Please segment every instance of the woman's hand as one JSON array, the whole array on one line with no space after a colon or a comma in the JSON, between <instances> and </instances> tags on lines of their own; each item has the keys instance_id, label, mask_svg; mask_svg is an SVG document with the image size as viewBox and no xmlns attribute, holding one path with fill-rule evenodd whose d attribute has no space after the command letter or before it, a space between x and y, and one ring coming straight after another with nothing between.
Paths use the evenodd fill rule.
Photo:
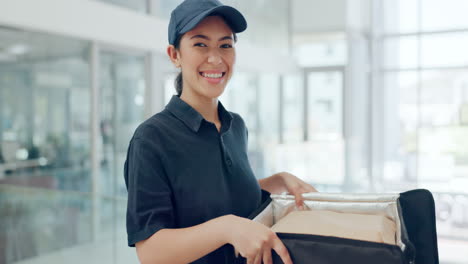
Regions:
<instances>
[{"instance_id":1,"label":"woman's hand","mask_svg":"<svg viewBox=\"0 0 468 264\"><path fill-rule=\"evenodd\" d=\"M309 184L306 183L294 175L287 172L280 172L269 177L259 180L260 187L265 190L269 191L270 193L279 194L285 191L295 196L296 205L300 208L303 206L303 198L301 194L311 192L318 192L315 188Z\"/></svg>"},{"instance_id":2,"label":"woman's hand","mask_svg":"<svg viewBox=\"0 0 468 264\"><path fill-rule=\"evenodd\" d=\"M247 264L272 264L272 259L271 250L275 250L285 264L292 264L290 256L286 247L272 230L264 225L245 218L238 217L233 215L224 216L226 222L226 230L228 230L227 237L227 242L233 245L236 251L240 253L240 255L247 259Z\"/></svg>"}]
</instances>

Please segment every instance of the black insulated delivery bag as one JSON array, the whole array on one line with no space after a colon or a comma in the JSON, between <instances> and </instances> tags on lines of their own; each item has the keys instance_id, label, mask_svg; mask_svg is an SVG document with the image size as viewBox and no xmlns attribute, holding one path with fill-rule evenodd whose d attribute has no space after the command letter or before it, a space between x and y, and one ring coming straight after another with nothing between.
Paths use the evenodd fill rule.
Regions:
<instances>
[{"instance_id":1,"label":"black insulated delivery bag","mask_svg":"<svg viewBox=\"0 0 468 264\"><path fill-rule=\"evenodd\" d=\"M438 255L435 216L435 207L432 195L428 190L419 189L397 194L356 194L308 193L303 195L305 201L303 211L309 212L300 212L295 205L294 196L285 194L279 195L270 195L264 191L262 206L249 217L274 229L284 223L281 228L287 227L286 216L295 221L290 228L298 230L297 217L293 219L293 215L304 214L318 214L312 221L304 222L306 230L309 223L315 224L315 219L330 222L332 235L305 234L290 232L276 232L287 248L294 264L340 264L347 263L370 264L439 264ZM393 232L383 231L392 242L377 242L360 239L349 238L347 235L365 236L367 234L360 234L359 223L349 217L373 217L382 221L382 228L392 227ZM353 229L354 224L357 230L345 230L346 236L335 235L341 229L333 227L334 217L343 215L342 223L349 229ZM274 264L284 264L274 250L272 255ZM236 263L245 263L245 259L241 257L236 259Z\"/></svg>"}]
</instances>

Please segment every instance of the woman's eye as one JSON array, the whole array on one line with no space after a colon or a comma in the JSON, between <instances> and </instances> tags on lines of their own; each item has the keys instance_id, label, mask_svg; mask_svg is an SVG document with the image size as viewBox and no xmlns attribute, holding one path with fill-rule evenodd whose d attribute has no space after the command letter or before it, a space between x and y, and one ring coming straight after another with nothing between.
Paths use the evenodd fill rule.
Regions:
<instances>
[{"instance_id":1,"label":"woman's eye","mask_svg":"<svg viewBox=\"0 0 468 264\"><path fill-rule=\"evenodd\" d=\"M221 45L221 48L230 48L234 47L230 44L225 44Z\"/></svg>"},{"instance_id":2,"label":"woman's eye","mask_svg":"<svg viewBox=\"0 0 468 264\"><path fill-rule=\"evenodd\" d=\"M195 43L194 46L199 47L206 47L208 46L203 43Z\"/></svg>"}]
</instances>

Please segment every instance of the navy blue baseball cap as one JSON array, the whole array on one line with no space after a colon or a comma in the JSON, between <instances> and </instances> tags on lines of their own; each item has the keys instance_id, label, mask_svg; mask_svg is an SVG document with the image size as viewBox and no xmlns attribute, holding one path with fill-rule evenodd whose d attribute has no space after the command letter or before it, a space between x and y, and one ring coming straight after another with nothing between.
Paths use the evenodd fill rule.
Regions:
<instances>
[{"instance_id":1,"label":"navy blue baseball cap","mask_svg":"<svg viewBox=\"0 0 468 264\"><path fill-rule=\"evenodd\" d=\"M218 15L224 18L224 19L234 33L238 33L244 31L247 27L247 23L243 15L235 8L223 4L217 0L185 0L172 11L168 29L168 36L169 44L175 45L178 38L195 27L205 18L212 15Z\"/></svg>"}]
</instances>

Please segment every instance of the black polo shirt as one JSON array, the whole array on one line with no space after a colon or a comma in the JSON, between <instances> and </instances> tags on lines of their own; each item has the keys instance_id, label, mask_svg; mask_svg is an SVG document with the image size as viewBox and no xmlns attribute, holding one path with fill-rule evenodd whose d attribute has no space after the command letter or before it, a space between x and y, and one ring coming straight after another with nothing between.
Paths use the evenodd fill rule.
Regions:
<instances>
[{"instance_id":1,"label":"black polo shirt","mask_svg":"<svg viewBox=\"0 0 468 264\"><path fill-rule=\"evenodd\" d=\"M138 127L130 143L125 164L124 173L128 194L127 221L128 245L133 246L137 242L148 238L160 229L190 227L223 215L232 214L243 217L248 217L250 213L261 204L261 191L249 163L247 155L247 131L243 119L237 114L226 111L222 104L218 102L218 112L221 123L221 129L219 133L214 124L207 121L194 109L178 97L174 95L165 109L147 120ZM206 263L214 264L225 263L234 255L232 246L226 245L193 263Z\"/></svg>"}]
</instances>

